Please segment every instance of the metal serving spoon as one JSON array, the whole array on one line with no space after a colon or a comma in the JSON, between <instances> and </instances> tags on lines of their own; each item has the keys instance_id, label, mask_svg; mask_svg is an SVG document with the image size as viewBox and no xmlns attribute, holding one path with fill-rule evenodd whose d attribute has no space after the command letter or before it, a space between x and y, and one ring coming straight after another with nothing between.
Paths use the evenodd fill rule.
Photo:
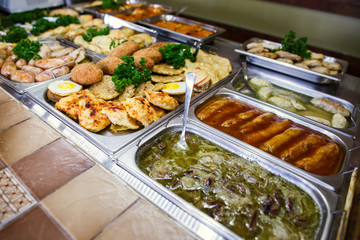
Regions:
<instances>
[{"instance_id":1,"label":"metal serving spoon","mask_svg":"<svg viewBox=\"0 0 360 240\"><path fill-rule=\"evenodd\" d=\"M245 94L251 95L255 95L256 93L252 87L250 86L249 81L247 70L247 68L246 55L240 55L240 63L241 61L242 68L244 75L244 85L241 89L240 92L241 92Z\"/></svg>"},{"instance_id":2,"label":"metal serving spoon","mask_svg":"<svg viewBox=\"0 0 360 240\"><path fill-rule=\"evenodd\" d=\"M183 119L182 132L179 141L174 145L177 147L182 150L186 150L188 147L185 137L186 127L188 117L189 107L193 90L194 82L195 84L196 74L192 72L188 72L185 76L186 76L186 88L185 99L184 114Z\"/></svg>"}]
</instances>

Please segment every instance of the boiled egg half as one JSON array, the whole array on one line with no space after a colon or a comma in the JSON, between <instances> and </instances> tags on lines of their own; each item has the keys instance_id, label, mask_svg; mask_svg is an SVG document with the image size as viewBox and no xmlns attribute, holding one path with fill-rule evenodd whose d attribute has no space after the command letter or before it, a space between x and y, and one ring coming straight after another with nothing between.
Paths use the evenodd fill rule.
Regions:
<instances>
[{"instance_id":1,"label":"boiled egg half","mask_svg":"<svg viewBox=\"0 0 360 240\"><path fill-rule=\"evenodd\" d=\"M169 83L165 84L165 87L161 90L164 92L170 95L178 95L185 94L186 88L186 82L175 82L173 83Z\"/></svg>"},{"instance_id":2,"label":"boiled egg half","mask_svg":"<svg viewBox=\"0 0 360 240\"><path fill-rule=\"evenodd\" d=\"M48 85L48 88L51 92L60 96L67 96L82 89L82 85L80 85L72 81L62 80L58 80L53 82Z\"/></svg>"}]
</instances>

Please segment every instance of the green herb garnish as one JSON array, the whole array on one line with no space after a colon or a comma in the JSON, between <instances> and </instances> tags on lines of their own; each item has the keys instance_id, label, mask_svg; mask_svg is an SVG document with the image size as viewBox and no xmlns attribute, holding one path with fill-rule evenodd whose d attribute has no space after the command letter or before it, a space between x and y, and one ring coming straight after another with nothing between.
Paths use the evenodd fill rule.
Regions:
<instances>
[{"instance_id":1,"label":"green herb garnish","mask_svg":"<svg viewBox=\"0 0 360 240\"><path fill-rule=\"evenodd\" d=\"M125 61L123 63L119 64L117 68L115 69L112 77L112 81L114 82L116 90L120 92L124 91L126 87L132 84L136 87L137 86L143 82L150 81L151 79L151 72L145 65L145 59L141 57L140 66L138 67L137 68L134 62L134 57L128 56L124 56L121 58Z\"/></svg>"},{"instance_id":2,"label":"green herb garnish","mask_svg":"<svg viewBox=\"0 0 360 240\"><path fill-rule=\"evenodd\" d=\"M30 31L33 35L37 36L46 31L49 30L53 29L57 27L57 24L46 19L42 18L37 20L33 26L32 30Z\"/></svg>"},{"instance_id":3,"label":"green herb garnish","mask_svg":"<svg viewBox=\"0 0 360 240\"><path fill-rule=\"evenodd\" d=\"M196 61L196 56L195 58L191 52L191 51L189 46L184 44L168 44L158 50L163 54L163 60L167 63L165 64L173 65L174 69L178 69L182 66L185 66L185 59L189 59L192 62Z\"/></svg>"},{"instance_id":4,"label":"green herb garnish","mask_svg":"<svg viewBox=\"0 0 360 240\"><path fill-rule=\"evenodd\" d=\"M300 56L305 59L307 59L311 57L311 52L309 52L306 45L307 39L308 38L304 37L300 38L295 41L296 37L296 33L294 31L290 30L285 36L284 40L281 41L282 47L281 49L288 52L299 55Z\"/></svg>"},{"instance_id":5,"label":"green herb garnish","mask_svg":"<svg viewBox=\"0 0 360 240\"><path fill-rule=\"evenodd\" d=\"M25 39L29 36L28 35L25 29L22 28L17 26L11 26L7 32L6 35L1 37L0 40L2 42L17 43L21 41L19 40Z\"/></svg>"},{"instance_id":6,"label":"green herb garnish","mask_svg":"<svg viewBox=\"0 0 360 240\"><path fill-rule=\"evenodd\" d=\"M28 39L23 39L13 48L13 52L17 57L17 59L21 59L22 58L26 60L26 61L30 61L32 59L36 60L37 59L41 59L41 57L38 53L42 44L36 41L32 41Z\"/></svg>"},{"instance_id":7,"label":"green herb garnish","mask_svg":"<svg viewBox=\"0 0 360 240\"><path fill-rule=\"evenodd\" d=\"M113 40L112 40L109 46L109 48L110 50L114 48L115 48L123 43L128 41L129 40L124 40L119 43L115 44L117 43Z\"/></svg>"},{"instance_id":8,"label":"green herb garnish","mask_svg":"<svg viewBox=\"0 0 360 240\"><path fill-rule=\"evenodd\" d=\"M114 0L103 0L102 3L102 8L105 9L117 9L121 6L123 6L123 4L121 0L116 1Z\"/></svg>"},{"instance_id":9,"label":"green herb garnish","mask_svg":"<svg viewBox=\"0 0 360 240\"><path fill-rule=\"evenodd\" d=\"M92 38L98 36L103 35L107 35L111 32L110 31L109 27L104 27L106 28L102 28L98 30L95 28L91 28L87 29L86 34L84 34L82 35L84 40L88 41L88 42L92 41Z\"/></svg>"},{"instance_id":10,"label":"green herb garnish","mask_svg":"<svg viewBox=\"0 0 360 240\"><path fill-rule=\"evenodd\" d=\"M77 17L75 17L68 15L63 16L61 15L55 15L56 18L57 16L57 20L54 22L52 22L48 20L43 18L36 20L35 25L34 23L33 28L31 31L32 34L36 36L37 36L44 32L48 30L55 29L56 27L63 26L67 26L73 23L78 24L80 23Z\"/></svg>"},{"instance_id":11,"label":"green herb garnish","mask_svg":"<svg viewBox=\"0 0 360 240\"><path fill-rule=\"evenodd\" d=\"M23 24L27 22L30 23L34 20L38 19L47 15L49 11L49 9L45 10L37 9L33 9L35 10L24 12L14 13L7 16L0 16L1 20L1 25L3 28L7 28L16 24L17 23Z\"/></svg>"},{"instance_id":12,"label":"green herb garnish","mask_svg":"<svg viewBox=\"0 0 360 240\"><path fill-rule=\"evenodd\" d=\"M75 24L80 24L79 19L77 17L69 15L63 15L65 16L60 15L56 15L53 17L57 17L58 19L56 21L57 26L67 26L74 23Z\"/></svg>"}]
</instances>

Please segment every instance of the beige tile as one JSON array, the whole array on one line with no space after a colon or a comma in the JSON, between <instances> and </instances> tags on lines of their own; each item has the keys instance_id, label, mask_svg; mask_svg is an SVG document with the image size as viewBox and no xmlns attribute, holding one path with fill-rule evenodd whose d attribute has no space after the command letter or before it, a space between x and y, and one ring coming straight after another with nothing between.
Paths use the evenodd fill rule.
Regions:
<instances>
[{"instance_id":1,"label":"beige tile","mask_svg":"<svg viewBox=\"0 0 360 240\"><path fill-rule=\"evenodd\" d=\"M11 100L12 98L5 90L0 87L0 103L1 103Z\"/></svg>"},{"instance_id":2,"label":"beige tile","mask_svg":"<svg viewBox=\"0 0 360 240\"><path fill-rule=\"evenodd\" d=\"M42 201L43 204L63 226L76 239L89 239L94 236L134 202L137 198L137 195L127 188L122 182L96 164L95 166L80 175Z\"/></svg>"},{"instance_id":3,"label":"beige tile","mask_svg":"<svg viewBox=\"0 0 360 240\"><path fill-rule=\"evenodd\" d=\"M3 161L9 165L37 150L46 145L54 141L60 137L60 135L42 121L36 117L33 117L25 121L7 129L1 132L0 133L0 157Z\"/></svg>"},{"instance_id":4,"label":"beige tile","mask_svg":"<svg viewBox=\"0 0 360 240\"><path fill-rule=\"evenodd\" d=\"M98 240L102 240L119 239L120 235L122 240L140 240L144 239L149 240L165 239L170 240L175 240L194 239L191 235L181 228L162 212L144 200L140 200L118 218L95 239Z\"/></svg>"},{"instance_id":5,"label":"beige tile","mask_svg":"<svg viewBox=\"0 0 360 240\"><path fill-rule=\"evenodd\" d=\"M14 100L11 100L11 101L0 103L0 131L16 124L22 121L31 117L32 115L29 110L25 108L18 102Z\"/></svg>"}]
</instances>

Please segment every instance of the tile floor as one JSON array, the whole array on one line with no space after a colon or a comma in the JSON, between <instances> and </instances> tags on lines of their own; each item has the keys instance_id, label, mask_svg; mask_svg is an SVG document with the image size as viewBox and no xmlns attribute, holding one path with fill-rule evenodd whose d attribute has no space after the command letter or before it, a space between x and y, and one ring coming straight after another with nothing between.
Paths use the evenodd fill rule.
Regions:
<instances>
[{"instance_id":1,"label":"tile floor","mask_svg":"<svg viewBox=\"0 0 360 240\"><path fill-rule=\"evenodd\" d=\"M40 119L34 115L20 103L0 88L0 234L0 239L14 239L18 240L45 239L161 239L194 239L191 235L179 226L164 213L145 200L127 186L123 182L92 159L90 159L69 143L60 135ZM2 178L1 171L12 175L13 181L6 175ZM13 211L11 216L15 216L11 221L4 219L10 216L8 211ZM4 193L1 189L5 189Z\"/></svg>"}]
</instances>

